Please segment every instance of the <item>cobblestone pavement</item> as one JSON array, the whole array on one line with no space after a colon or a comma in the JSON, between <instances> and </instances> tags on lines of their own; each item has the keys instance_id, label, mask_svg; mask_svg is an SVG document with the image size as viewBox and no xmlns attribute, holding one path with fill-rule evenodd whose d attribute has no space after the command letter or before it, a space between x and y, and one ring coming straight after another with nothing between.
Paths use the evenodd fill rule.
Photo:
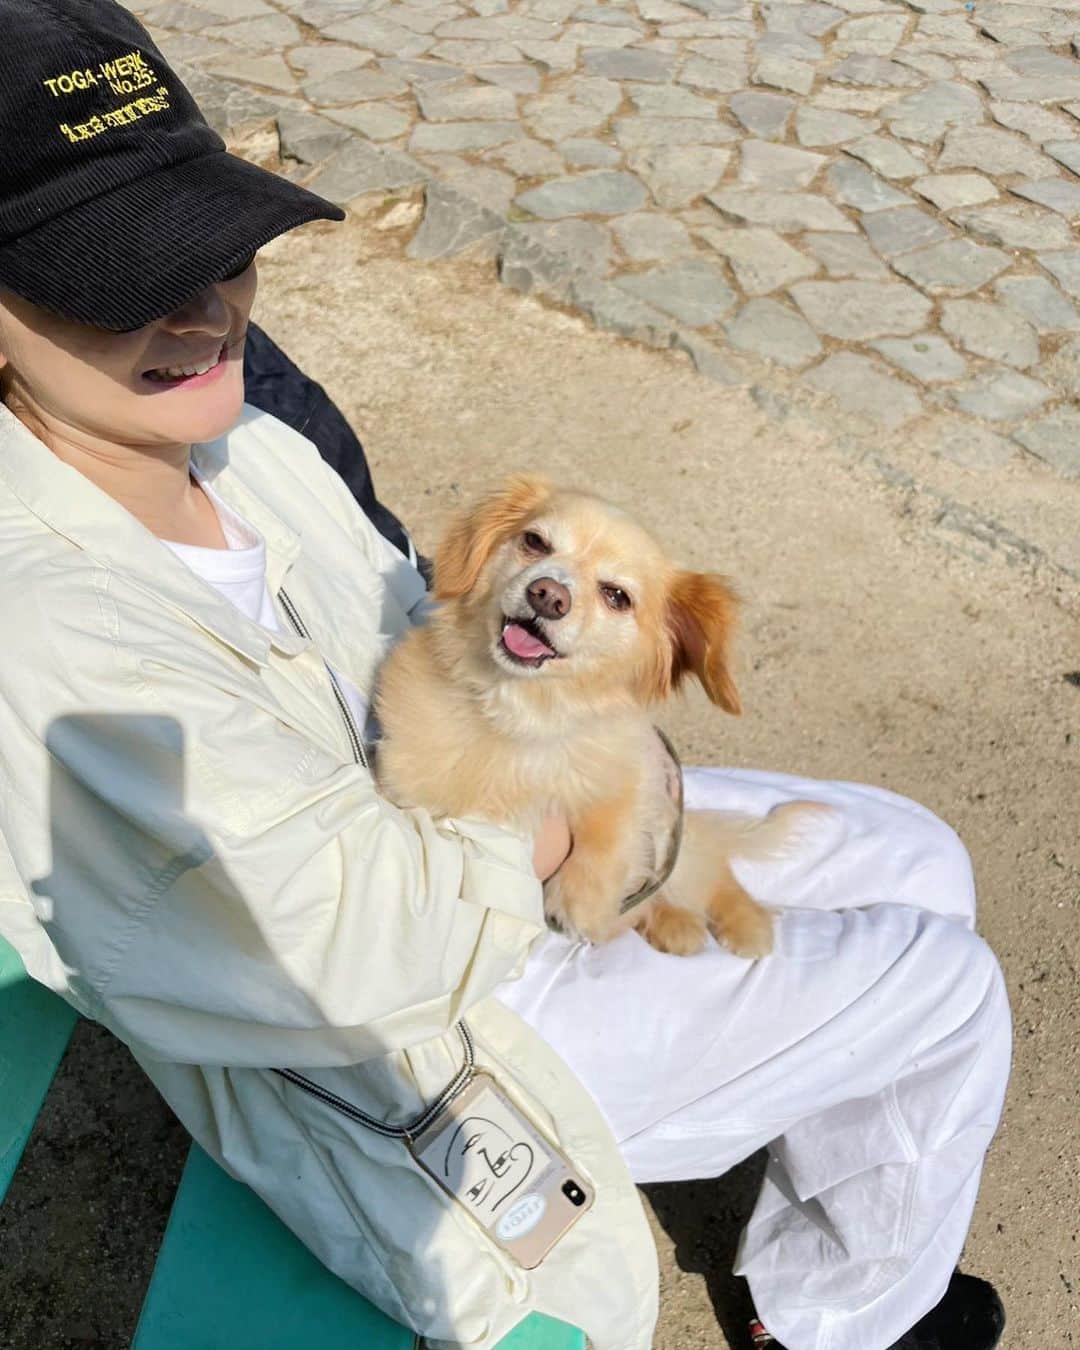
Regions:
<instances>
[{"instance_id":1,"label":"cobblestone pavement","mask_svg":"<svg viewBox=\"0 0 1080 1350\"><path fill-rule=\"evenodd\" d=\"M487 240L506 283L567 301L608 329L658 345L682 347L714 379L759 379L765 361L889 430L938 418L942 453L973 469L993 468L1029 454L1066 478L1080 478L1080 271L1080 0L981 3L959 0L764 0L467 0L171 0L138 10L218 126L230 132L273 119L286 172L338 201L427 181L425 215L411 249L433 258Z\"/></svg>"}]
</instances>

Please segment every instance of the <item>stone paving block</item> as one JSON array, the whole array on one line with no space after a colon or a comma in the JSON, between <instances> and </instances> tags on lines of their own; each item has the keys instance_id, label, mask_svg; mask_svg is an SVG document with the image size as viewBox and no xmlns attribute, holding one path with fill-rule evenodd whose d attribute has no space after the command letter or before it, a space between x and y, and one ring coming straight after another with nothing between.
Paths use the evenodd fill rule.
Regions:
<instances>
[{"instance_id":1,"label":"stone paving block","mask_svg":"<svg viewBox=\"0 0 1080 1350\"><path fill-rule=\"evenodd\" d=\"M476 16L457 19L439 25L435 31L440 38L490 41L549 40L557 36L557 29L550 22L522 15L501 14L489 17ZM393 13L393 6L388 12Z\"/></svg>"},{"instance_id":2,"label":"stone paving block","mask_svg":"<svg viewBox=\"0 0 1080 1350\"><path fill-rule=\"evenodd\" d=\"M425 211L420 227L405 250L408 256L420 259L434 259L456 255L483 239L497 235L505 227L506 221L501 215L478 204L462 193L444 184L430 181L425 188Z\"/></svg>"},{"instance_id":3,"label":"stone paving block","mask_svg":"<svg viewBox=\"0 0 1080 1350\"><path fill-rule=\"evenodd\" d=\"M553 222L517 223L513 228L517 233L566 258L569 264L576 269L599 275L609 272L613 264L613 250L611 236L606 228L594 222L572 219Z\"/></svg>"},{"instance_id":4,"label":"stone paving block","mask_svg":"<svg viewBox=\"0 0 1080 1350\"><path fill-rule=\"evenodd\" d=\"M1039 343L1034 329L1019 316L997 305L984 301L961 299L943 301L941 313L941 328L948 336L953 337L966 351L1024 369L1033 365L1039 360Z\"/></svg>"},{"instance_id":5,"label":"stone paving block","mask_svg":"<svg viewBox=\"0 0 1080 1350\"><path fill-rule=\"evenodd\" d=\"M1080 219L1080 183L1062 178L1056 178L1030 182L1017 182L1012 185L1011 190L1014 194L1054 210L1071 221Z\"/></svg>"},{"instance_id":6,"label":"stone paving block","mask_svg":"<svg viewBox=\"0 0 1080 1350\"><path fill-rule=\"evenodd\" d=\"M884 211L868 213L862 219L863 227L875 251L892 260L902 254L949 240L949 231L932 215L915 206L905 206Z\"/></svg>"},{"instance_id":7,"label":"stone paving block","mask_svg":"<svg viewBox=\"0 0 1080 1350\"><path fill-rule=\"evenodd\" d=\"M1039 373L1058 392L1075 401L1080 401L1080 338L1071 338L1065 340L1039 368Z\"/></svg>"},{"instance_id":8,"label":"stone paving block","mask_svg":"<svg viewBox=\"0 0 1080 1350\"><path fill-rule=\"evenodd\" d=\"M640 33L646 32L646 25L627 11L612 7L603 7L599 5L586 5L574 11L573 17L580 22L626 27Z\"/></svg>"},{"instance_id":9,"label":"stone paving block","mask_svg":"<svg viewBox=\"0 0 1080 1350\"><path fill-rule=\"evenodd\" d=\"M142 11L142 22L152 28L163 28L183 32L201 33L205 28L226 22L224 15L210 13L206 9L184 3L180 0L171 0L171 2Z\"/></svg>"},{"instance_id":10,"label":"stone paving block","mask_svg":"<svg viewBox=\"0 0 1080 1350\"><path fill-rule=\"evenodd\" d=\"M806 193L790 193L734 187L728 187L709 193L706 199L726 216L736 220L768 226L782 233L796 233L806 229L854 233L857 227L834 206L822 197Z\"/></svg>"},{"instance_id":11,"label":"stone paving block","mask_svg":"<svg viewBox=\"0 0 1080 1350\"><path fill-rule=\"evenodd\" d=\"M846 18L844 11L828 4L810 3L784 3L779 0L767 0L760 8L769 32L795 31L805 33L815 37L821 37L833 30Z\"/></svg>"},{"instance_id":12,"label":"stone paving block","mask_svg":"<svg viewBox=\"0 0 1080 1350\"><path fill-rule=\"evenodd\" d=\"M697 372L705 377L729 386L733 386L742 383L739 374L732 366L727 354L696 334L676 331L672 335L670 344L673 349L681 351L689 355Z\"/></svg>"},{"instance_id":13,"label":"stone paving block","mask_svg":"<svg viewBox=\"0 0 1080 1350\"><path fill-rule=\"evenodd\" d=\"M326 118L365 136L370 140L396 140L412 127L413 120L409 113L388 103L360 103L354 108L326 108L325 113Z\"/></svg>"},{"instance_id":14,"label":"stone paving block","mask_svg":"<svg viewBox=\"0 0 1080 1350\"><path fill-rule=\"evenodd\" d=\"M1043 147L1044 151L1075 174L1080 174L1080 139L1060 139L1044 142ZM1076 124L1074 129L1080 133L1080 124Z\"/></svg>"},{"instance_id":15,"label":"stone paving block","mask_svg":"<svg viewBox=\"0 0 1080 1350\"><path fill-rule=\"evenodd\" d=\"M1044 146L1046 142L1067 140L1080 132L1080 128L1075 121L1059 112L1029 103L991 101L990 107L991 114L995 121L1009 129L1027 136L1037 144Z\"/></svg>"},{"instance_id":16,"label":"stone paving block","mask_svg":"<svg viewBox=\"0 0 1080 1350\"><path fill-rule=\"evenodd\" d=\"M628 166L644 181L658 206L673 209L684 206L714 188L723 176L731 154L730 150L700 145L656 146L633 150L627 157Z\"/></svg>"},{"instance_id":17,"label":"stone paving block","mask_svg":"<svg viewBox=\"0 0 1080 1350\"><path fill-rule=\"evenodd\" d=\"M803 281L791 286L789 292L807 319L818 332L834 338L857 341L895 335L910 335L924 327L933 307L930 301L903 281Z\"/></svg>"},{"instance_id":18,"label":"stone paving block","mask_svg":"<svg viewBox=\"0 0 1080 1350\"><path fill-rule=\"evenodd\" d=\"M829 233L805 233L799 242L816 258L821 262L830 276L845 278L874 279L888 275L888 269L863 239L855 235Z\"/></svg>"},{"instance_id":19,"label":"stone paving block","mask_svg":"<svg viewBox=\"0 0 1080 1350\"><path fill-rule=\"evenodd\" d=\"M724 317L735 306L735 294L718 269L704 262L689 261L621 278L617 285L648 304L672 316L691 327L704 326Z\"/></svg>"},{"instance_id":20,"label":"stone paving block","mask_svg":"<svg viewBox=\"0 0 1080 1350\"><path fill-rule=\"evenodd\" d=\"M539 73L533 66L517 65L496 65L476 67L472 73L480 80L521 95L531 95L540 91L542 83Z\"/></svg>"},{"instance_id":21,"label":"stone paving block","mask_svg":"<svg viewBox=\"0 0 1080 1350\"><path fill-rule=\"evenodd\" d=\"M793 99L779 94L757 91L745 91L732 95L728 102L729 109L739 121L751 134L766 140L782 139L795 104Z\"/></svg>"},{"instance_id":22,"label":"stone paving block","mask_svg":"<svg viewBox=\"0 0 1080 1350\"><path fill-rule=\"evenodd\" d=\"M715 62L699 56L694 56L685 62L677 77L679 83L717 93L733 93L742 89L747 81L745 66Z\"/></svg>"},{"instance_id":23,"label":"stone paving block","mask_svg":"<svg viewBox=\"0 0 1080 1350\"><path fill-rule=\"evenodd\" d=\"M214 15L227 20L255 17L274 13L274 9L263 0L202 0L200 7L210 11Z\"/></svg>"},{"instance_id":24,"label":"stone paving block","mask_svg":"<svg viewBox=\"0 0 1080 1350\"><path fill-rule=\"evenodd\" d=\"M352 47L341 45L311 43L291 47L288 52L288 61L291 67L307 78L319 78L372 62L375 58L373 53L361 51Z\"/></svg>"},{"instance_id":25,"label":"stone paving block","mask_svg":"<svg viewBox=\"0 0 1080 1350\"><path fill-rule=\"evenodd\" d=\"M953 221L975 237L1006 248L1038 250L1060 248L1073 243L1073 237L1068 225L1061 217L1051 212L1017 204L992 207L964 208L950 213Z\"/></svg>"},{"instance_id":26,"label":"stone paving block","mask_svg":"<svg viewBox=\"0 0 1080 1350\"><path fill-rule=\"evenodd\" d=\"M237 53L231 55L215 57L204 63L205 69L224 78L247 84L251 84L286 93L293 92L297 86L297 79L280 55L268 54L257 56L247 56Z\"/></svg>"},{"instance_id":27,"label":"stone paving block","mask_svg":"<svg viewBox=\"0 0 1080 1350\"><path fill-rule=\"evenodd\" d=\"M765 295L797 280L814 275L819 269L818 263L799 252L773 231L758 227L745 227L737 229L706 227L699 230L699 237L728 260L743 291L749 296Z\"/></svg>"},{"instance_id":28,"label":"stone paving block","mask_svg":"<svg viewBox=\"0 0 1080 1350\"><path fill-rule=\"evenodd\" d=\"M847 20L835 31L832 51L841 54L854 53L887 56L897 47L911 21L909 14L903 12L864 14Z\"/></svg>"},{"instance_id":29,"label":"stone paving block","mask_svg":"<svg viewBox=\"0 0 1080 1350\"><path fill-rule=\"evenodd\" d=\"M362 141L354 138L328 161L308 187L313 192L343 206L358 196L374 191L386 191L424 181L428 176L423 167L406 155L385 153Z\"/></svg>"},{"instance_id":30,"label":"stone paving block","mask_svg":"<svg viewBox=\"0 0 1080 1350\"><path fill-rule=\"evenodd\" d=\"M1037 261L1052 274L1070 295L1080 298L1080 249L1072 248L1058 251L1039 253Z\"/></svg>"},{"instance_id":31,"label":"stone paving block","mask_svg":"<svg viewBox=\"0 0 1080 1350\"><path fill-rule=\"evenodd\" d=\"M932 174L918 179L911 185L914 190L944 211L977 204L994 199L998 196L997 189L991 180L979 174L962 172L950 174Z\"/></svg>"},{"instance_id":32,"label":"stone paving block","mask_svg":"<svg viewBox=\"0 0 1080 1350\"><path fill-rule=\"evenodd\" d=\"M927 164L897 142L886 136L870 135L845 145L844 152L862 161L874 171L887 178L902 180L916 176L925 170Z\"/></svg>"},{"instance_id":33,"label":"stone paving block","mask_svg":"<svg viewBox=\"0 0 1080 1350\"><path fill-rule=\"evenodd\" d=\"M521 139L494 148L484 152L486 158L496 160L520 178L546 177L565 173L564 157L539 140Z\"/></svg>"},{"instance_id":34,"label":"stone paving block","mask_svg":"<svg viewBox=\"0 0 1080 1350\"><path fill-rule=\"evenodd\" d=\"M811 387L832 397L844 409L870 419L890 429L895 429L919 414L923 409L916 392L902 381L887 373L884 367L867 357L848 352L834 353L802 378Z\"/></svg>"},{"instance_id":35,"label":"stone paving block","mask_svg":"<svg viewBox=\"0 0 1080 1350\"><path fill-rule=\"evenodd\" d=\"M1080 312L1045 276L1033 275L1003 277L993 286L998 298L1008 307L1016 311L1041 333L1080 332Z\"/></svg>"},{"instance_id":36,"label":"stone paving block","mask_svg":"<svg viewBox=\"0 0 1080 1350\"><path fill-rule=\"evenodd\" d=\"M815 67L808 62L781 55L762 55L753 66L753 83L805 96L811 91L815 78Z\"/></svg>"},{"instance_id":37,"label":"stone paving block","mask_svg":"<svg viewBox=\"0 0 1080 1350\"><path fill-rule=\"evenodd\" d=\"M638 112L644 116L686 118L702 118L715 119L719 113L716 104L679 86L628 83L624 88Z\"/></svg>"},{"instance_id":38,"label":"stone paving block","mask_svg":"<svg viewBox=\"0 0 1080 1350\"><path fill-rule=\"evenodd\" d=\"M557 147L558 154L570 165L577 167L612 167L620 162L622 155L617 148L595 139L571 137L559 143ZM550 172L561 172L560 168Z\"/></svg>"},{"instance_id":39,"label":"stone paving block","mask_svg":"<svg viewBox=\"0 0 1080 1350\"><path fill-rule=\"evenodd\" d=\"M456 152L486 149L524 136L521 122L470 121L449 123L419 123L414 127L409 143L410 150L436 152Z\"/></svg>"},{"instance_id":40,"label":"stone paving block","mask_svg":"<svg viewBox=\"0 0 1080 1350\"><path fill-rule=\"evenodd\" d=\"M938 142L949 128L958 127L971 128L971 124L984 121L983 103L974 89L958 82L942 81L933 84L892 104L883 114L894 134L910 140L929 145Z\"/></svg>"},{"instance_id":41,"label":"stone paving block","mask_svg":"<svg viewBox=\"0 0 1080 1350\"><path fill-rule=\"evenodd\" d=\"M364 67L341 71L323 79L313 79L304 84L303 91L308 100L319 107L342 106L394 97L408 92L409 86L402 78L384 70Z\"/></svg>"},{"instance_id":42,"label":"stone paving block","mask_svg":"<svg viewBox=\"0 0 1080 1350\"><path fill-rule=\"evenodd\" d=\"M996 126L955 127L948 131L937 164L938 169L955 168L973 168L992 175L1021 174L1031 178L1054 177L1059 172L1052 160L1035 148L1025 138Z\"/></svg>"},{"instance_id":43,"label":"stone paving block","mask_svg":"<svg viewBox=\"0 0 1080 1350\"><path fill-rule=\"evenodd\" d=\"M933 422L933 444L937 453L966 468L978 470L992 470L1002 467L1017 454L1014 443L990 430L960 418L941 416Z\"/></svg>"},{"instance_id":44,"label":"stone paving block","mask_svg":"<svg viewBox=\"0 0 1080 1350\"><path fill-rule=\"evenodd\" d=\"M899 100L903 91L894 89L859 88L826 84L817 90L809 101L809 105L831 111L840 111L849 113L877 115Z\"/></svg>"},{"instance_id":45,"label":"stone paving block","mask_svg":"<svg viewBox=\"0 0 1080 1350\"><path fill-rule=\"evenodd\" d=\"M951 239L897 258L893 262L894 269L925 290L934 294L949 293L964 293L978 289L1011 265L1013 259L1003 251L977 244L967 239Z\"/></svg>"},{"instance_id":46,"label":"stone paving block","mask_svg":"<svg viewBox=\"0 0 1080 1350\"><path fill-rule=\"evenodd\" d=\"M823 349L815 333L802 317L777 301L768 299L754 299L746 303L726 329L728 341L735 347L789 368L801 368L818 357Z\"/></svg>"},{"instance_id":47,"label":"stone paving block","mask_svg":"<svg viewBox=\"0 0 1080 1350\"><path fill-rule=\"evenodd\" d=\"M912 204L909 196L893 187L861 165L848 160L839 160L830 166L826 174L826 181L836 197L842 204L851 206L865 213Z\"/></svg>"},{"instance_id":48,"label":"stone paving block","mask_svg":"<svg viewBox=\"0 0 1080 1350\"><path fill-rule=\"evenodd\" d=\"M248 49L281 52L302 40L301 30L293 20L284 14L273 12L233 23L219 29L215 36L221 36L230 42ZM214 22L209 15L204 21Z\"/></svg>"},{"instance_id":49,"label":"stone paving block","mask_svg":"<svg viewBox=\"0 0 1080 1350\"><path fill-rule=\"evenodd\" d=\"M416 98L422 117L430 122L480 120L511 120L517 115L517 102L513 93L506 89L491 85L466 86L462 85L427 84L416 89Z\"/></svg>"},{"instance_id":50,"label":"stone paving block","mask_svg":"<svg viewBox=\"0 0 1080 1350\"><path fill-rule=\"evenodd\" d=\"M398 75L413 87L429 83L452 82L464 79L466 72L445 62L425 60L399 60L388 57L383 57L378 59L380 67L389 73ZM370 54L357 52L357 55L370 60Z\"/></svg>"},{"instance_id":51,"label":"stone paving block","mask_svg":"<svg viewBox=\"0 0 1080 1350\"><path fill-rule=\"evenodd\" d=\"M855 85L883 86L897 88L918 86L923 83L922 77L916 72L885 57L868 55L850 55L834 66L828 73L828 78L835 83Z\"/></svg>"},{"instance_id":52,"label":"stone paving block","mask_svg":"<svg viewBox=\"0 0 1080 1350\"><path fill-rule=\"evenodd\" d=\"M1080 478L1080 411L1068 407L1055 411L1038 421L1027 424L1014 433L1014 438L1030 452L1050 465L1059 473L1068 478Z\"/></svg>"},{"instance_id":53,"label":"stone paving block","mask_svg":"<svg viewBox=\"0 0 1080 1350\"><path fill-rule=\"evenodd\" d=\"M1013 420L1026 416L1041 406L1052 397L1052 391L1043 383L1010 369L998 368L982 372L966 386L948 392L948 396L952 403L963 411L992 421Z\"/></svg>"},{"instance_id":54,"label":"stone paving block","mask_svg":"<svg viewBox=\"0 0 1080 1350\"><path fill-rule=\"evenodd\" d=\"M807 33L793 30L784 32L769 31L756 42L756 51L759 56L785 58L813 63L823 60L825 53L823 45Z\"/></svg>"},{"instance_id":55,"label":"stone paving block","mask_svg":"<svg viewBox=\"0 0 1080 1350\"><path fill-rule=\"evenodd\" d=\"M514 176L499 170L490 165L479 165L466 162L462 167L447 171L440 171L439 178L444 184L480 206L497 213L505 221L518 188L517 182Z\"/></svg>"},{"instance_id":56,"label":"stone paving block","mask_svg":"<svg viewBox=\"0 0 1080 1350\"><path fill-rule=\"evenodd\" d=\"M349 140L349 132L343 127L313 114L286 110L279 114L277 120L281 157L292 159L304 164L317 165L341 148Z\"/></svg>"},{"instance_id":57,"label":"stone paving block","mask_svg":"<svg viewBox=\"0 0 1080 1350\"><path fill-rule=\"evenodd\" d=\"M508 64L523 61L528 45L505 42L477 41L455 39L441 41L430 47L429 56L470 70L480 66L496 64ZM567 50L569 54L565 63L567 68L572 68L576 62L577 54L576 44L568 44ZM550 47L555 44L534 44Z\"/></svg>"},{"instance_id":58,"label":"stone paving block","mask_svg":"<svg viewBox=\"0 0 1080 1350\"><path fill-rule=\"evenodd\" d=\"M623 252L633 262L669 261L694 255L696 250L689 233L681 222L661 214L646 212L635 212L612 221L612 231Z\"/></svg>"},{"instance_id":59,"label":"stone paving block","mask_svg":"<svg viewBox=\"0 0 1080 1350\"><path fill-rule=\"evenodd\" d=\"M808 186L827 162L826 156L788 146L750 139L742 142L739 169L739 181L749 186L790 190Z\"/></svg>"},{"instance_id":60,"label":"stone paving block","mask_svg":"<svg viewBox=\"0 0 1080 1350\"><path fill-rule=\"evenodd\" d=\"M994 100L1028 102L1045 104L1080 98L1080 75L1047 77L1037 76L1018 76L997 73L998 68L995 64L993 71L980 76L979 81Z\"/></svg>"},{"instance_id":61,"label":"stone paving block","mask_svg":"<svg viewBox=\"0 0 1080 1350\"><path fill-rule=\"evenodd\" d=\"M748 45L745 41L729 38L699 38L686 43L689 50L710 60L725 64L745 67L747 59Z\"/></svg>"},{"instance_id":62,"label":"stone paving block","mask_svg":"<svg viewBox=\"0 0 1080 1350\"><path fill-rule=\"evenodd\" d=\"M434 5L423 7L400 4L394 4L392 12L394 22L416 33L430 34L445 24L463 15L465 12L461 6L453 4Z\"/></svg>"},{"instance_id":63,"label":"stone paving block","mask_svg":"<svg viewBox=\"0 0 1080 1350\"><path fill-rule=\"evenodd\" d=\"M700 119L621 117L614 122L617 143L626 151L653 146L693 146L730 144L739 139L734 129L718 120L714 122Z\"/></svg>"},{"instance_id":64,"label":"stone paving block","mask_svg":"<svg viewBox=\"0 0 1080 1350\"><path fill-rule=\"evenodd\" d=\"M870 345L891 362L923 383L949 382L962 378L967 370L967 362L939 334L923 333L910 338L890 338L874 342Z\"/></svg>"},{"instance_id":65,"label":"stone paving block","mask_svg":"<svg viewBox=\"0 0 1080 1350\"><path fill-rule=\"evenodd\" d=\"M412 33L407 29L378 16L366 14L345 19L322 29L323 36L352 43L364 49L401 60L406 60L421 56L436 46L432 36Z\"/></svg>"},{"instance_id":66,"label":"stone paving block","mask_svg":"<svg viewBox=\"0 0 1080 1350\"><path fill-rule=\"evenodd\" d=\"M829 146L842 144L865 136L877 126L876 122L842 112L802 105L796 115L796 134L801 144L808 146Z\"/></svg>"},{"instance_id":67,"label":"stone paving block","mask_svg":"<svg viewBox=\"0 0 1080 1350\"><path fill-rule=\"evenodd\" d=\"M676 63L674 58L660 53L637 50L622 50L594 49L583 51L583 63L587 72L617 80L633 80L647 82L668 82L672 77Z\"/></svg>"},{"instance_id":68,"label":"stone paving block","mask_svg":"<svg viewBox=\"0 0 1080 1350\"><path fill-rule=\"evenodd\" d=\"M541 218L551 219L588 214L619 215L638 209L645 201L647 193L639 179L627 172L612 170L598 171L557 179L522 193L515 201L519 208Z\"/></svg>"},{"instance_id":69,"label":"stone paving block","mask_svg":"<svg viewBox=\"0 0 1080 1350\"><path fill-rule=\"evenodd\" d=\"M618 50L640 41L636 31L622 27L616 27L597 24L575 23L562 30L564 40L577 42L583 49L596 50Z\"/></svg>"}]
</instances>

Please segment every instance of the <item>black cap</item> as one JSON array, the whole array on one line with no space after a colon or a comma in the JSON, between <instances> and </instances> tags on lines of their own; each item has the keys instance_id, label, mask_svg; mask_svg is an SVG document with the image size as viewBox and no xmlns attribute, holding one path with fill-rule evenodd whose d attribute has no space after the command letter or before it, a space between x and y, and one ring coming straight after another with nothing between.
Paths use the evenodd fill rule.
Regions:
<instances>
[{"instance_id":1,"label":"black cap","mask_svg":"<svg viewBox=\"0 0 1080 1350\"><path fill-rule=\"evenodd\" d=\"M130 331L172 311L213 282L229 276L254 251L283 232L314 219L344 220L341 209L279 176L230 154L138 21L114 0L0 0L0 286L58 314L114 331Z\"/></svg>"}]
</instances>

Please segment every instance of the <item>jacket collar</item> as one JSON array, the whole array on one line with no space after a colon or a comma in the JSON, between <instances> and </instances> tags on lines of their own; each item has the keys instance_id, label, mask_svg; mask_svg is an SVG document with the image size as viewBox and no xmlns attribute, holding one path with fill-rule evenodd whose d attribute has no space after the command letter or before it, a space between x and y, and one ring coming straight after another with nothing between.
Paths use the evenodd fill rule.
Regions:
<instances>
[{"instance_id":1,"label":"jacket collar","mask_svg":"<svg viewBox=\"0 0 1080 1350\"><path fill-rule=\"evenodd\" d=\"M58 458L6 408L0 403L0 479L33 515L118 576L180 611L241 654L260 665L268 664L271 647L292 656L312 645L293 632L283 617L281 633L272 634L247 617L194 572L129 512L72 467ZM244 424L218 441L191 449L193 463L213 483L214 489L265 537L267 548L267 579L274 596L300 551L300 536L277 517L229 468L228 444L232 436L245 434Z\"/></svg>"}]
</instances>

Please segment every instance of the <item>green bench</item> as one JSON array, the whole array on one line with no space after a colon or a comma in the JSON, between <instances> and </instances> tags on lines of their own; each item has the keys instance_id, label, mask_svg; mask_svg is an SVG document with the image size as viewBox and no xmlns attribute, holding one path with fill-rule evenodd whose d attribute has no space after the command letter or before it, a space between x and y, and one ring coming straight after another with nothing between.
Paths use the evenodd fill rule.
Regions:
<instances>
[{"instance_id":1,"label":"green bench","mask_svg":"<svg viewBox=\"0 0 1080 1350\"><path fill-rule=\"evenodd\" d=\"M322 1266L249 1189L228 1177L199 1147L192 1146L181 1178L133 1342L134 1350L304 1350L418 1350L422 1343L414 1333L394 1323ZM0 1199L1 1203L71 1034L77 1015L55 995L27 978L16 953L0 939ZM584 1334L566 1324L533 1315L502 1341L498 1350L585 1350Z\"/></svg>"}]
</instances>

